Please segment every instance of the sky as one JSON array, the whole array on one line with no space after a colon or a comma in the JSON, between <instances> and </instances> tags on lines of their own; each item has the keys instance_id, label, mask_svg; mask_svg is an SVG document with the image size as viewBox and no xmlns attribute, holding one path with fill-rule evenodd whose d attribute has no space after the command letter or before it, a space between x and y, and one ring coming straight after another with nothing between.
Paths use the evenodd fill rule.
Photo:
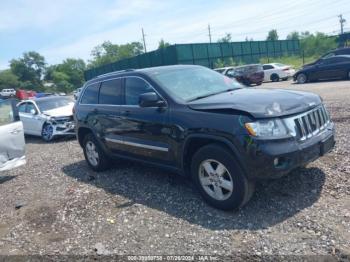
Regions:
<instances>
[{"instance_id":1,"label":"sky","mask_svg":"<svg viewBox=\"0 0 350 262\"><path fill-rule=\"evenodd\" d=\"M21 56L23 52L36 51L45 56L47 63L52 64L59 63L66 58L81 58L88 62L90 58L91 50L96 46L108 40L116 44L123 44L133 41L142 41L141 29L144 28L147 51L156 49L161 38L172 44L199 42L209 42L208 29L210 23L213 42L227 33L231 33L233 41L244 41L246 37L256 40L264 40L269 29L277 29L280 39L284 39L289 32L298 31L323 32L329 34L339 33L340 27L338 15L342 14L348 21L345 25L345 29L350 31L350 9L349 0L296 0L292 1L260 0L194 0L188 1L178 0L45 0L0 0L0 70L8 67L8 61Z\"/></svg>"}]
</instances>

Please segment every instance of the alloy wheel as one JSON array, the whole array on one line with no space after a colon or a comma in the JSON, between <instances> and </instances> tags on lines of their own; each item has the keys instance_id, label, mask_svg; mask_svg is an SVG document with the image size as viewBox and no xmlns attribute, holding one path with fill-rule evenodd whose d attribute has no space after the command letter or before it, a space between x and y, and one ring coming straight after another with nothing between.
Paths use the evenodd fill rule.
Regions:
<instances>
[{"instance_id":1,"label":"alloy wheel","mask_svg":"<svg viewBox=\"0 0 350 262\"><path fill-rule=\"evenodd\" d=\"M202 162L199 167L199 178L201 185L207 194L216 200L222 201L228 199L232 194L234 186L232 177L227 168L221 163L213 159L209 159Z\"/></svg>"},{"instance_id":2,"label":"alloy wheel","mask_svg":"<svg viewBox=\"0 0 350 262\"><path fill-rule=\"evenodd\" d=\"M96 148L95 144L91 141L88 141L86 144L85 149L86 147L86 153L87 159L92 166L97 166L99 162L99 155L96 149Z\"/></svg>"},{"instance_id":3,"label":"alloy wheel","mask_svg":"<svg viewBox=\"0 0 350 262\"><path fill-rule=\"evenodd\" d=\"M46 141L48 141L52 140L53 136L53 126L51 124L47 124L43 127L42 134L42 138Z\"/></svg>"}]
</instances>

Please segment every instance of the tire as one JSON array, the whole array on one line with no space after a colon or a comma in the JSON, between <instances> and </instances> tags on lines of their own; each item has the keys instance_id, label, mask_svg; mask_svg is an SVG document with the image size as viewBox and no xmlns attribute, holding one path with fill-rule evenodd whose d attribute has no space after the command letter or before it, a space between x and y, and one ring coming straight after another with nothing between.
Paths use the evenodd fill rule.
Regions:
<instances>
[{"instance_id":1,"label":"tire","mask_svg":"<svg viewBox=\"0 0 350 262\"><path fill-rule=\"evenodd\" d=\"M206 202L216 208L223 210L231 210L239 208L246 204L253 194L254 190L254 183L247 179L230 151L218 144L210 144L199 149L192 158L191 167L191 176L200 194Z\"/></svg>"},{"instance_id":2,"label":"tire","mask_svg":"<svg viewBox=\"0 0 350 262\"><path fill-rule=\"evenodd\" d=\"M41 134L42 139L46 142L50 142L56 137L53 134L53 128L52 124L48 123L45 123L43 126Z\"/></svg>"},{"instance_id":3,"label":"tire","mask_svg":"<svg viewBox=\"0 0 350 262\"><path fill-rule=\"evenodd\" d=\"M275 74L272 74L270 78L272 82L278 82L280 79L279 75Z\"/></svg>"},{"instance_id":4,"label":"tire","mask_svg":"<svg viewBox=\"0 0 350 262\"><path fill-rule=\"evenodd\" d=\"M93 134L90 133L85 136L83 140L83 148L85 159L88 164L90 168L97 172L103 171L108 169L110 166L110 161L108 157L101 148Z\"/></svg>"},{"instance_id":5,"label":"tire","mask_svg":"<svg viewBox=\"0 0 350 262\"><path fill-rule=\"evenodd\" d=\"M303 84L307 82L307 76L303 73L301 73L297 75L297 79L296 79L298 84Z\"/></svg>"},{"instance_id":6,"label":"tire","mask_svg":"<svg viewBox=\"0 0 350 262\"><path fill-rule=\"evenodd\" d=\"M287 81L288 79L288 77L284 77L286 78L282 78L282 81Z\"/></svg>"},{"instance_id":7,"label":"tire","mask_svg":"<svg viewBox=\"0 0 350 262\"><path fill-rule=\"evenodd\" d=\"M262 82L259 82L255 84L258 86L262 85Z\"/></svg>"}]
</instances>

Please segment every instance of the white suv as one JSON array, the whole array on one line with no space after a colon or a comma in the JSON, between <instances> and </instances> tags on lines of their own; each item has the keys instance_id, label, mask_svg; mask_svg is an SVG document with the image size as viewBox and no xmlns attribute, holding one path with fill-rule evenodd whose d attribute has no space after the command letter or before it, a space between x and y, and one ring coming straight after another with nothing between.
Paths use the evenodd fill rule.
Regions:
<instances>
[{"instance_id":1,"label":"white suv","mask_svg":"<svg viewBox=\"0 0 350 262\"><path fill-rule=\"evenodd\" d=\"M16 95L16 91L13 89L2 89L1 93L0 91L0 96L3 97L12 97Z\"/></svg>"}]
</instances>

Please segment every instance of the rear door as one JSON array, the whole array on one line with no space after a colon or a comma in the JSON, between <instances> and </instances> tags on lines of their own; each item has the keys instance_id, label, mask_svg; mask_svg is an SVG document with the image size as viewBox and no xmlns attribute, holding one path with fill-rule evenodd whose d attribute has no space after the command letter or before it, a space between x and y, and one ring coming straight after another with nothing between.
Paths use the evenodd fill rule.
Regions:
<instances>
[{"instance_id":1,"label":"rear door","mask_svg":"<svg viewBox=\"0 0 350 262\"><path fill-rule=\"evenodd\" d=\"M264 65L263 64L264 76L264 81L270 81L271 79L271 75L275 70L273 66L268 64Z\"/></svg>"},{"instance_id":2,"label":"rear door","mask_svg":"<svg viewBox=\"0 0 350 262\"><path fill-rule=\"evenodd\" d=\"M0 103L0 171L10 170L11 169L25 164L25 145L23 127L22 123L19 119L18 112L15 103L15 101L11 99L12 100L1 100Z\"/></svg>"},{"instance_id":3,"label":"rear door","mask_svg":"<svg viewBox=\"0 0 350 262\"><path fill-rule=\"evenodd\" d=\"M316 69L313 78L318 80L329 79L343 78L346 74L345 69L344 62L342 57L341 57L334 56L326 59L322 59L319 64L316 65Z\"/></svg>"}]
</instances>

